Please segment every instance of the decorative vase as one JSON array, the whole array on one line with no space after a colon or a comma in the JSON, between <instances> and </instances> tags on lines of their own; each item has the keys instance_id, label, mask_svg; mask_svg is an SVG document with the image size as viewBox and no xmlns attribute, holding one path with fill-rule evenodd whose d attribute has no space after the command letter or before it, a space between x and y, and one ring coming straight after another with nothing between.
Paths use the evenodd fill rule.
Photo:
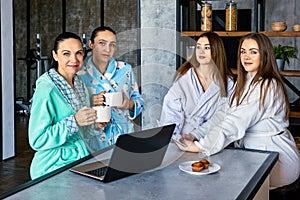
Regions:
<instances>
[{"instance_id":1,"label":"decorative vase","mask_svg":"<svg viewBox=\"0 0 300 200\"><path fill-rule=\"evenodd\" d=\"M279 71L283 71L284 69L284 65L285 63L283 59L276 59L276 61Z\"/></svg>"}]
</instances>

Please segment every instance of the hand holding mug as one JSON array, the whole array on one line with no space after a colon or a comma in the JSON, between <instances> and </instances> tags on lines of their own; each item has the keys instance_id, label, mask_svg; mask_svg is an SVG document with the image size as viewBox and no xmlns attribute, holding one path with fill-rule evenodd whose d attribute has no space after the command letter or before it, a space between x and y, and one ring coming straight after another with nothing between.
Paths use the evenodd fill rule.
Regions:
<instances>
[{"instance_id":1,"label":"hand holding mug","mask_svg":"<svg viewBox=\"0 0 300 200\"><path fill-rule=\"evenodd\" d=\"M93 124L96 118L96 114L94 110L92 108L85 106L79 110L75 115L74 117L76 121L79 126L85 126Z\"/></svg>"},{"instance_id":2,"label":"hand holding mug","mask_svg":"<svg viewBox=\"0 0 300 200\"><path fill-rule=\"evenodd\" d=\"M94 106L104 106L105 104L105 98L104 96L106 92L104 91L102 92L98 93L100 94L93 95L92 100Z\"/></svg>"},{"instance_id":3,"label":"hand holding mug","mask_svg":"<svg viewBox=\"0 0 300 200\"><path fill-rule=\"evenodd\" d=\"M96 128L94 129L99 129L104 128L110 123L108 122L95 122L94 127Z\"/></svg>"},{"instance_id":4,"label":"hand holding mug","mask_svg":"<svg viewBox=\"0 0 300 200\"><path fill-rule=\"evenodd\" d=\"M116 107L119 109L124 110L129 110L133 111L134 109L134 101L130 100L127 96L124 91L122 91L123 99L123 101L121 105Z\"/></svg>"},{"instance_id":5,"label":"hand holding mug","mask_svg":"<svg viewBox=\"0 0 300 200\"><path fill-rule=\"evenodd\" d=\"M110 121L111 115L111 107L107 106L93 106L93 108L96 112L96 117L95 122L98 123L103 123L105 124L100 125L100 124L95 125L98 127L99 127L104 125L106 126L105 123L107 123Z\"/></svg>"},{"instance_id":6,"label":"hand holding mug","mask_svg":"<svg viewBox=\"0 0 300 200\"><path fill-rule=\"evenodd\" d=\"M115 107L120 106L122 104L123 100L123 94L120 90L119 92L107 92L103 95L104 97L104 103L106 106Z\"/></svg>"}]
</instances>

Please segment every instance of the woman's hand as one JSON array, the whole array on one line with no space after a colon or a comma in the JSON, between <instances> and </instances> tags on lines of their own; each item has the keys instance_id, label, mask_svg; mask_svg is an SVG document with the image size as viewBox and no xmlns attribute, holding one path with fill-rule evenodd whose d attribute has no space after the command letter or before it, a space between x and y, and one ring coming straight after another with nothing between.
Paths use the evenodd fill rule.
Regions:
<instances>
[{"instance_id":1,"label":"woman's hand","mask_svg":"<svg viewBox=\"0 0 300 200\"><path fill-rule=\"evenodd\" d=\"M175 140L174 141L174 142L180 150L190 152L201 152L201 148L200 150L197 145L194 143L195 139L195 138L193 135L189 134L183 134L181 138L179 139L181 143L185 144L185 146L181 145L180 143Z\"/></svg>"},{"instance_id":2,"label":"woman's hand","mask_svg":"<svg viewBox=\"0 0 300 200\"><path fill-rule=\"evenodd\" d=\"M100 92L100 93L93 96L92 98L92 102L94 106L104 106L105 104L105 99L104 95L106 92L104 91L102 92Z\"/></svg>"},{"instance_id":3,"label":"woman's hand","mask_svg":"<svg viewBox=\"0 0 300 200\"><path fill-rule=\"evenodd\" d=\"M76 121L79 126L85 126L90 125L94 123L96 119L96 111L93 109L89 107L85 106L81 108L75 115L75 117L74 115Z\"/></svg>"},{"instance_id":4,"label":"woman's hand","mask_svg":"<svg viewBox=\"0 0 300 200\"><path fill-rule=\"evenodd\" d=\"M124 91L122 91L123 99L122 105L121 105L116 108L123 110L129 110L133 111L134 109L134 102L128 98Z\"/></svg>"},{"instance_id":5,"label":"woman's hand","mask_svg":"<svg viewBox=\"0 0 300 200\"><path fill-rule=\"evenodd\" d=\"M185 140L195 141L197 139L193 136L195 135L189 134L182 134L182 138L179 139L182 140L180 139Z\"/></svg>"},{"instance_id":6,"label":"woman's hand","mask_svg":"<svg viewBox=\"0 0 300 200\"><path fill-rule=\"evenodd\" d=\"M105 127L110 123L108 122L95 122L95 126L94 124L95 129L100 129Z\"/></svg>"}]
</instances>

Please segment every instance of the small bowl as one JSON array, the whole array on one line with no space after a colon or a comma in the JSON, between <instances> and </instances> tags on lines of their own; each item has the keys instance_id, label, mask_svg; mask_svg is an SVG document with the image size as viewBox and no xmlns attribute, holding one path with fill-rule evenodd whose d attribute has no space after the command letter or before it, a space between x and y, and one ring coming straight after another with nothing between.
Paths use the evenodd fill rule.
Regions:
<instances>
[{"instance_id":1,"label":"small bowl","mask_svg":"<svg viewBox=\"0 0 300 200\"><path fill-rule=\"evenodd\" d=\"M272 26L286 26L286 22L272 22Z\"/></svg>"},{"instance_id":2,"label":"small bowl","mask_svg":"<svg viewBox=\"0 0 300 200\"><path fill-rule=\"evenodd\" d=\"M282 32L286 30L287 28L286 22L273 22L271 26L272 31L278 32Z\"/></svg>"},{"instance_id":3,"label":"small bowl","mask_svg":"<svg viewBox=\"0 0 300 200\"><path fill-rule=\"evenodd\" d=\"M292 29L294 30L292 31L299 32L300 30L300 24L297 24L293 25Z\"/></svg>"}]
</instances>

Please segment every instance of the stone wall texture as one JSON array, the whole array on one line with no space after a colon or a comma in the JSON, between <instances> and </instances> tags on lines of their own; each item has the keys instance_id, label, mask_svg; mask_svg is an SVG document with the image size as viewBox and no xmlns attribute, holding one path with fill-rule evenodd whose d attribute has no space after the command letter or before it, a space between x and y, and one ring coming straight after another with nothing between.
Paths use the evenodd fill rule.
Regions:
<instances>
[{"instance_id":1,"label":"stone wall texture","mask_svg":"<svg viewBox=\"0 0 300 200\"><path fill-rule=\"evenodd\" d=\"M142 27L168 27L168 18L173 23L174 17L173 12L168 10L169 14L163 12L162 8L167 5L158 0L149 0L145 1L137 0L103 0L105 7L101 9L101 0L30 0L30 14L28 19L27 14L28 9L25 0L14 0L15 38L15 90L16 97L24 97L26 101L32 94L32 86L37 78L35 65L28 67L25 61L27 49L36 49L36 34L40 33L42 55L49 58L54 39L63 29L74 32L80 35L84 33L89 37L91 31L102 23L116 30L119 44L116 57L132 64L139 80L141 76L139 71L138 62L138 35L137 24L138 2L142 2L143 6L139 12L146 14L148 10L155 17L147 16L146 24L141 24ZM265 30L269 32L272 21L286 21L288 26L287 31L291 31L293 24L300 23L300 5L300 1L296 0L265 0L266 4ZM274 45L279 44L296 46L300 51L300 37L272 37L271 39ZM253 4L253 0L236 0L238 8L247 8ZM285 67L288 70L300 70L300 61L296 59L292 59L290 65ZM214 7L221 10L227 0L221 1L211 1ZM300 86L300 78L288 77L291 82L297 86ZM297 95L288 89L289 94L291 101L297 100ZM64 20L63 16L63 6L62 2L66 2L65 10L66 16ZM104 18L101 22L101 10L104 9ZM29 73L30 81L28 88L27 77ZM168 62L164 59L164 63L172 63L173 61ZM163 14L164 18L157 17ZM300 52L298 56L300 59Z\"/></svg>"},{"instance_id":2,"label":"stone wall texture","mask_svg":"<svg viewBox=\"0 0 300 200\"><path fill-rule=\"evenodd\" d=\"M85 33L88 40L93 29L102 24L112 27L117 33L118 41L118 50L115 55L119 59L125 60L136 67L137 63L137 36L136 32L137 22L137 0L113 1L104 0L104 19L101 23L101 0L65 0L65 6L63 6L63 0L30 0L30 6L28 6L24 0L14 0L15 31L15 78L16 98L22 97L26 100L30 99L33 92L32 86L34 85L37 78L36 64L28 65L24 59L27 57L27 49L36 49L37 34L40 34L41 44L41 55L45 57L50 58L52 47L56 36L64 30L73 32L81 36ZM27 86L27 76L30 76L29 89ZM65 11L65 18L62 16ZM31 91L28 96L28 89ZM27 16L30 11L29 18Z\"/></svg>"}]
</instances>

